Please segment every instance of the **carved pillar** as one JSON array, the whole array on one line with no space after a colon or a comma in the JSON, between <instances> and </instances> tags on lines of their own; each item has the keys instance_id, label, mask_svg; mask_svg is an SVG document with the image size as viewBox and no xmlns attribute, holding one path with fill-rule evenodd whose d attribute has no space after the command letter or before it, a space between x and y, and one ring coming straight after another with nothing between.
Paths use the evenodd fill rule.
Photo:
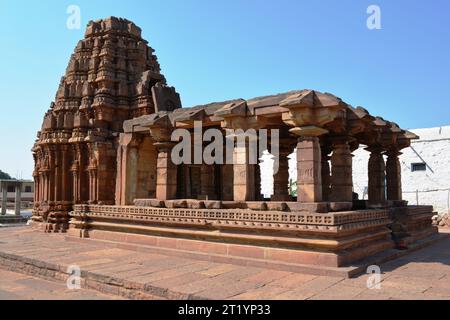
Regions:
<instances>
[{"instance_id":1,"label":"carved pillar","mask_svg":"<svg viewBox=\"0 0 450 320\"><path fill-rule=\"evenodd\" d=\"M384 205L386 199L385 192L385 165L384 160L382 154L382 148L378 147L370 147L365 149L371 152L368 165L368 179L369 177L368 189L369 205L382 206Z\"/></svg>"},{"instance_id":2,"label":"carved pillar","mask_svg":"<svg viewBox=\"0 0 450 320\"><path fill-rule=\"evenodd\" d=\"M89 203L92 204L96 204L98 200L97 192L98 192L97 172L97 168L95 167L89 167L88 171L89 179L89 192L90 190L89 197Z\"/></svg>"},{"instance_id":3,"label":"carved pillar","mask_svg":"<svg viewBox=\"0 0 450 320\"><path fill-rule=\"evenodd\" d=\"M1 185L2 189L2 196L1 211L1 215L6 215L7 203L7 185L4 181Z\"/></svg>"},{"instance_id":4,"label":"carved pillar","mask_svg":"<svg viewBox=\"0 0 450 320\"><path fill-rule=\"evenodd\" d=\"M387 193L387 199L395 201L396 200L402 200L402 196L401 173L401 167L399 159L399 155L402 154L397 150L394 149L387 152L386 171Z\"/></svg>"},{"instance_id":5,"label":"carved pillar","mask_svg":"<svg viewBox=\"0 0 450 320\"><path fill-rule=\"evenodd\" d=\"M16 184L15 193L15 214L16 216L20 216L21 212L21 193L22 183L17 182Z\"/></svg>"},{"instance_id":6,"label":"carved pillar","mask_svg":"<svg viewBox=\"0 0 450 320\"><path fill-rule=\"evenodd\" d=\"M121 134L117 154L117 165L116 188L116 205L131 205L136 197L137 193L139 149L138 149L142 140L139 136L129 133Z\"/></svg>"},{"instance_id":7,"label":"carved pillar","mask_svg":"<svg viewBox=\"0 0 450 320\"><path fill-rule=\"evenodd\" d=\"M40 200L41 202L45 202L47 200L46 197L46 192L47 184L46 173L45 171L41 171L40 174L41 187L40 190Z\"/></svg>"},{"instance_id":8,"label":"carved pillar","mask_svg":"<svg viewBox=\"0 0 450 320\"><path fill-rule=\"evenodd\" d=\"M137 187L138 171L137 173L139 155L138 154L138 146L134 144L129 144L131 145L126 146L123 153L124 157L122 164L124 167L125 172L124 191L123 189L125 202L124 205L128 205L132 204L136 196L137 192Z\"/></svg>"},{"instance_id":9,"label":"carved pillar","mask_svg":"<svg viewBox=\"0 0 450 320\"><path fill-rule=\"evenodd\" d=\"M40 201L43 202L45 201L45 197L46 179L46 174L43 172L41 172L40 175L41 186L40 191Z\"/></svg>"},{"instance_id":10,"label":"carved pillar","mask_svg":"<svg viewBox=\"0 0 450 320\"><path fill-rule=\"evenodd\" d=\"M255 165L254 164L255 172L255 195L255 201L264 201L263 196L261 192L261 172L259 163Z\"/></svg>"},{"instance_id":11,"label":"carved pillar","mask_svg":"<svg viewBox=\"0 0 450 320\"><path fill-rule=\"evenodd\" d=\"M73 196L72 196L74 204L78 204L81 203L81 181L80 183L82 172L81 174L82 169L81 160L81 152L80 147L81 146L77 145L73 147L74 151L74 159L71 168L73 185L72 189L73 193Z\"/></svg>"},{"instance_id":12,"label":"carved pillar","mask_svg":"<svg viewBox=\"0 0 450 320\"><path fill-rule=\"evenodd\" d=\"M176 165L172 162L171 157L171 151L173 144L169 142L159 142L154 144L156 145L158 151L157 168L156 195L157 199L162 200L167 200L176 199L177 189L177 169Z\"/></svg>"},{"instance_id":13,"label":"carved pillar","mask_svg":"<svg viewBox=\"0 0 450 320\"><path fill-rule=\"evenodd\" d=\"M88 147L89 152L88 155L88 165L87 170L89 182L89 194L88 201L90 204L94 204L98 203L98 183L97 179L98 175L98 166L97 162L96 153L98 146L95 144L89 144ZM106 158L102 160L106 162Z\"/></svg>"},{"instance_id":14,"label":"carved pillar","mask_svg":"<svg viewBox=\"0 0 450 320\"><path fill-rule=\"evenodd\" d=\"M34 196L33 200L34 204L38 203L39 201L39 175L36 169L33 171L34 187Z\"/></svg>"},{"instance_id":15,"label":"carved pillar","mask_svg":"<svg viewBox=\"0 0 450 320\"><path fill-rule=\"evenodd\" d=\"M290 201L291 197L289 191L289 161L288 157L291 152L288 148L284 148L280 146L279 159L275 159L274 164L274 170L279 170L274 173L274 193L272 197L271 196L271 201ZM278 169L276 167L278 163Z\"/></svg>"},{"instance_id":16,"label":"carved pillar","mask_svg":"<svg viewBox=\"0 0 450 320\"><path fill-rule=\"evenodd\" d=\"M47 198L49 202L53 202L55 199L55 191L54 193L55 187L55 156L54 147L52 146L53 147L49 147L48 154L49 152L49 170L47 174Z\"/></svg>"},{"instance_id":17,"label":"carved pillar","mask_svg":"<svg viewBox=\"0 0 450 320\"><path fill-rule=\"evenodd\" d=\"M331 189L331 182L330 159L331 159L330 155L331 151L329 147L327 146L322 146L321 149L321 160L322 158L321 164L322 186L322 197L323 201L330 201Z\"/></svg>"},{"instance_id":18,"label":"carved pillar","mask_svg":"<svg viewBox=\"0 0 450 320\"><path fill-rule=\"evenodd\" d=\"M233 197L234 201L255 201L255 164L250 164L250 153L249 144L247 141L243 143L236 142L233 153Z\"/></svg>"},{"instance_id":19,"label":"carved pillar","mask_svg":"<svg viewBox=\"0 0 450 320\"><path fill-rule=\"evenodd\" d=\"M61 193L60 200L63 201L67 201L69 200L68 195L68 176L70 173L68 169L68 153L70 149L67 145L62 145L61 148L61 172L60 170L61 176Z\"/></svg>"},{"instance_id":20,"label":"carved pillar","mask_svg":"<svg viewBox=\"0 0 450 320\"><path fill-rule=\"evenodd\" d=\"M352 202L353 198L352 162L352 156L348 141L346 138L340 138L334 140L332 144L333 152L331 159L331 195L330 199L334 202Z\"/></svg>"},{"instance_id":21,"label":"carved pillar","mask_svg":"<svg viewBox=\"0 0 450 320\"><path fill-rule=\"evenodd\" d=\"M52 191L53 192L53 196L55 201L60 201L61 199L61 169L60 160L61 160L59 148L55 147L54 147L53 151L54 159L54 187Z\"/></svg>"},{"instance_id":22,"label":"carved pillar","mask_svg":"<svg viewBox=\"0 0 450 320\"><path fill-rule=\"evenodd\" d=\"M319 142L319 138L314 136L310 137L304 137L298 138L297 151L297 196L298 202L306 203L313 202L322 202L321 160L322 162L321 151Z\"/></svg>"}]
</instances>

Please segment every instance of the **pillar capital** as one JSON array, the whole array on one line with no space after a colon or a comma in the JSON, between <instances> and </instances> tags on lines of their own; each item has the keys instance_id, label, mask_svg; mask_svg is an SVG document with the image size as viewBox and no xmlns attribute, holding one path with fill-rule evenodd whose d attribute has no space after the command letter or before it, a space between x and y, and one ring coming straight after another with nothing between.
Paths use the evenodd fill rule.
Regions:
<instances>
[{"instance_id":1,"label":"pillar capital","mask_svg":"<svg viewBox=\"0 0 450 320\"><path fill-rule=\"evenodd\" d=\"M322 128L315 126L305 126L301 127L295 127L289 130L289 132L299 137L299 139L308 140L310 139L308 138L316 138L323 135L328 133L329 131L323 128Z\"/></svg>"},{"instance_id":2,"label":"pillar capital","mask_svg":"<svg viewBox=\"0 0 450 320\"><path fill-rule=\"evenodd\" d=\"M390 148L386 150L384 154L389 157L398 157L403 154L401 151L396 148Z\"/></svg>"},{"instance_id":3,"label":"pillar capital","mask_svg":"<svg viewBox=\"0 0 450 320\"><path fill-rule=\"evenodd\" d=\"M159 141L154 143L154 146L157 148L158 152L168 152L172 150L172 149L176 144L176 143L169 141Z\"/></svg>"},{"instance_id":4,"label":"pillar capital","mask_svg":"<svg viewBox=\"0 0 450 320\"><path fill-rule=\"evenodd\" d=\"M385 148L381 146L375 145L371 146L369 146L364 149L365 150L371 153L380 153L380 154L384 152L385 152Z\"/></svg>"},{"instance_id":5,"label":"pillar capital","mask_svg":"<svg viewBox=\"0 0 450 320\"><path fill-rule=\"evenodd\" d=\"M351 142L355 140L356 139L352 137L347 135L333 135L328 138L328 140L332 146L336 146L336 147L345 145L349 145Z\"/></svg>"}]
</instances>

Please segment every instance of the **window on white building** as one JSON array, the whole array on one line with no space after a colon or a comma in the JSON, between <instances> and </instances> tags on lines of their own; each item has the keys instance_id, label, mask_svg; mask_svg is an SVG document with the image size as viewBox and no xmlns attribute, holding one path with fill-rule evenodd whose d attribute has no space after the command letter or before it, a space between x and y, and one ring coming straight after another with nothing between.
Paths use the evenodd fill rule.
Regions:
<instances>
[{"instance_id":1,"label":"window on white building","mask_svg":"<svg viewBox=\"0 0 450 320\"><path fill-rule=\"evenodd\" d=\"M426 164L424 163L412 163L411 166L411 170L412 172L421 171L426 171Z\"/></svg>"}]
</instances>

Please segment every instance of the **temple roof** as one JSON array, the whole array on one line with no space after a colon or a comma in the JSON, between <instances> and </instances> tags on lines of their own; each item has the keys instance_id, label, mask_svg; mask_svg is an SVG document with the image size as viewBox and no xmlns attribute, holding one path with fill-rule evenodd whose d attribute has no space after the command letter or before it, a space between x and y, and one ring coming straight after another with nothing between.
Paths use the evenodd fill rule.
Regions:
<instances>
[{"instance_id":1,"label":"temple roof","mask_svg":"<svg viewBox=\"0 0 450 320\"><path fill-rule=\"evenodd\" d=\"M406 130L401 129L396 123L388 121L378 116L371 115L365 108L351 106L335 95L312 90L307 89L303 90L296 90L272 95L256 97L248 100L238 99L217 102L186 108L180 108L169 111L163 111L164 107L157 107L160 111L154 114L133 119L125 122L124 127L124 132L139 132L146 131L150 127L158 126L183 127L187 128L192 127L194 121L202 121L204 126L223 126L227 119L238 118L253 118L263 122L268 119L277 119L278 123L287 123L285 115L294 112L299 109L304 109L309 118L314 113L320 114L321 120L315 123L327 123L326 127L332 132L335 128L335 133L342 133L342 130L358 138L361 143L371 144L374 138L387 143L397 143L401 140L402 145L408 144L411 139L417 139L417 136Z\"/></svg>"}]
</instances>

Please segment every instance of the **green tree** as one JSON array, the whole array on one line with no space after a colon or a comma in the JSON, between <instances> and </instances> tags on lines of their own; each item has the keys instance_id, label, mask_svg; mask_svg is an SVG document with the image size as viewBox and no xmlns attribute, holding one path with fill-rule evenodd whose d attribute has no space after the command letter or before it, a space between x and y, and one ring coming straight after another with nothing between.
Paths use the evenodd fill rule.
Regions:
<instances>
[{"instance_id":1,"label":"green tree","mask_svg":"<svg viewBox=\"0 0 450 320\"><path fill-rule=\"evenodd\" d=\"M0 179L12 179L10 175L0 170Z\"/></svg>"}]
</instances>

